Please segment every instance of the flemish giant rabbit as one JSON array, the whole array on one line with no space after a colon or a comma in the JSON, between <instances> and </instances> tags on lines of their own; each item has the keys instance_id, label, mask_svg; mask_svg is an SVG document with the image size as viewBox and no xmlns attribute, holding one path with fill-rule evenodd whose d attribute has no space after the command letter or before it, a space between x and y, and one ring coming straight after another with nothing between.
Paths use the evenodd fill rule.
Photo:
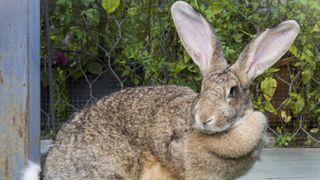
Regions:
<instances>
[{"instance_id":1,"label":"flemish giant rabbit","mask_svg":"<svg viewBox=\"0 0 320 180\"><path fill-rule=\"evenodd\" d=\"M295 21L289 20L282 23L257 35L241 54L236 63L230 66L225 59L217 38L212 28L204 18L187 3L179 1L173 4L171 10L175 25L183 45L193 60L199 67L203 77L201 91L199 95L187 87L173 86L159 86L132 88L125 89L103 98L90 107L83 110L70 121L62 127L58 134L54 145L47 157L43 172L44 179L70 179L74 180L87 179L93 180L104 179L197 179L226 180L233 179L246 173L254 163L263 144L263 139L267 124L265 116L259 112L253 111L249 96L249 87L252 81L279 60L289 48L298 34L299 26Z\"/></svg>"}]
</instances>

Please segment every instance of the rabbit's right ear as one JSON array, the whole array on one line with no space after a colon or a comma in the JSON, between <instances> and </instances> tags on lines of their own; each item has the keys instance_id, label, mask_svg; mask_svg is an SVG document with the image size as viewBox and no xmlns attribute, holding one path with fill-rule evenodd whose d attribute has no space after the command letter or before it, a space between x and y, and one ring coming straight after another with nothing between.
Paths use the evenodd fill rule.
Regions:
<instances>
[{"instance_id":1,"label":"rabbit's right ear","mask_svg":"<svg viewBox=\"0 0 320 180\"><path fill-rule=\"evenodd\" d=\"M239 78L244 86L248 87L251 83L256 77L264 72L278 61L285 53L289 49L291 45L294 41L298 34L300 29L296 21L292 20L287 20L272 28L266 30L260 34L255 37L247 46L241 54L237 61L231 68L237 73Z\"/></svg>"},{"instance_id":2,"label":"rabbit's right ear","mask_svg":"<svg viewBox=\"0 0 320 180\"><path fill-rule=\"evenodd\" d=\"M171 10L172 15L175 26L182 43L186 50L193 60L199 67L202 74L204 76L208 73L217 69L225 68L228 65L224 58L223 53L220 47L218 39L210 25L202 15L196 11L193 7L186 3L182 1L177 1L172 5Z\"/></svg>"}]
</instances>

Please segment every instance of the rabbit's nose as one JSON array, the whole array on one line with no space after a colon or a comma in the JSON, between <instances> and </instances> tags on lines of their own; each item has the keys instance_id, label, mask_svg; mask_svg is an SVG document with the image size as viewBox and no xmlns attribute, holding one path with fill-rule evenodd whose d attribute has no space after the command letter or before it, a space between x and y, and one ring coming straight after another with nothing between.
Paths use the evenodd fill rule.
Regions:
<instances>
[{"instance_id":1,"label":"rabbit's nose","mask_svg":"<svg viewBox=\"0 0 320 180\"><path fill-rule=\"evenodd\" d=\"M206 114L202 114L198 115L196 113L195 118L196 122L197 122L203 126L205 126L209 124L213 124L215 119L215 117L213 116L207 116Z\"/></svg>"},{"instance_id":2,"label":"rabbit's nose","mask_svg":"<svg viewBox=\"0 0 320 180\"><path fill-rule=\"evenodd\" d=\"M208 124L214 120L214 118L211 118L203 122L204 125Z\"/></svg>"},{"instance_id":3,"label":"rabbit's nose","mask_svg":"<svg viewBox=\"0 0 320 180\"><path fill-rule=\"evenodd\" d=\"M212 116L210 117L205 121L203 123L204 126L209 125L214 125L216 120L215 116Z\"/></svg>"}]
</instances>

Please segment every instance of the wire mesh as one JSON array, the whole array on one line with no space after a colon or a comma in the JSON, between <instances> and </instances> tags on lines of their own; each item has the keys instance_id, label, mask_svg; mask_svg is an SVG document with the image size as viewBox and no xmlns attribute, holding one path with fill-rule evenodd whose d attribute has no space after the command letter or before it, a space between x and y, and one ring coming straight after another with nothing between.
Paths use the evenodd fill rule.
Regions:
<instances>
[{"instance_id":1,"label":"wire mesh","mask_svg":"<svg viewBox=\"0 0 320 180\"><path fill-rule=\"evenodd\" d=\"M75 50L71 48L66 48L74 35L67 32L60 42L53 45L54 54L53 61L53 81L42 83L41 96L41 107L42 137L53 136L55 132L51 132L52 122L50 111L50 106L54 107L55 111L54 117L59 125L71 118L74 113L89 105L104 96L128 86L127 82L134 82L129 85L135 86L136 74L145 74L145 80L137 79L144 82L138 85L151 84L175 84L177 81L171 81L172 76L166 64L178 62L165 62L173 56L177 59L184 59L183 52L171 52L178 48L178 41L177 36L172 35L174 30L170 24L166 24L169 8L173 1L160 1L152 5L146 7L145 12L136 12L135 16L123 15L108 15L106 18L109 24L103 24L103 28L96 31L104 31L108 29L114 33L113 37L106 37L101 41L99 32L96 38L92 38L89 42L95 46L97 54L91 54L86 48L82 48ZM276 110L277 114L266 113L269 120L269 135L273 137L277 145L283 146L300 147L304 146L311 147L320 147L320 133L312 130L319 127L319 117L312 117L309 112L313 109L306 109L297 116L286 106L291 97L290 93L294 91L306 92L310 92L310 86L317 87L320 85L320 79L314 74L309 85L301 85L301 73L303 72L304 66L297 67L289 63L292 61L284 59L274 66L280 70L273 75L278 85L275 93L271 101ZM145 64L135 61L131 61L129 73L135 74L132 76L128 76L124 75L126 70L121 69L122 75L117 70L117 66L121 66L125 62L119 61L115 64L115 54L126 53L123 49L126 45L132 47L133 43L137 43L133 46L143 46L137 53ZM146 30L140 34L132 35L128 28L128 24L133 29L140 31L136 26L141 26L141 24L148 26L156 26L158 34L151 36L154 32ZM157 56L158 60L153 68L162 68L163 70L158 75L156 71L150 72L150 76L146 76L145 66L152 66L153 62L149 60L150 56L147 52L151 52ZM103 67L98 72L90 71L86 58L91 59L98 63ZM148 18L136 22L131 19L139 17L142 13L149 14L150 8L161 9L153 12L153 16L147 16ZM46 77L48 73L47 68L48 63L46 58L42 60L42 66L43 76ZM188 75L182 74L188 83L176 83L187 85L192 87L196 82L199 88L200 81L195 82L188 79ZM99 28L101 24L93 27L85 23L84 27L86 33L92 33L90 28L94 29ZM142 35L145 39L144 44L140 45L136 42L136 35ZM52 85L53 93L49 94L48 84ZM82 38L75 39L81 42L83 38L91 38L83 34ZM313 108L320 108L320 102L317 102ZM153 47L155 40L157 43L157 51ZM54 104L50 104L50 98L54 98ZM71 70L64 71L67 65ZM92 65L91 68L96 71L98 69ZM129 57L134 59L136 54ZM60 32L55 32L56 28L52 31L57 34ZM259 89L259 83L256 88ZM81 14L80 19L83 18ZM45 44L49 42L42 42ZM88 44L88 42L82 44Z\"/></svg>"}]
</instances>

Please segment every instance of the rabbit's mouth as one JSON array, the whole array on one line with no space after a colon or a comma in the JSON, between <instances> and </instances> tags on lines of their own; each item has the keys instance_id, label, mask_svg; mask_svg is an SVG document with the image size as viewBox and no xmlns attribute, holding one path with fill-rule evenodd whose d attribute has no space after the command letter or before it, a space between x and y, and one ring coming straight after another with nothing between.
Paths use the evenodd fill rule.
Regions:
<instances>
[{"instance_id":1,"label":"rabbit's mouth","mask_svg":"<svg viewBox=\"0 0 320 180\"><path fill-rule=\"evenodd\" d=\"M220 133L225 131L233 127L235 121L233 120L227 120L220 118L218 118L215 116L210 117L207 121L201 121L196 113L195 115L194 113L193 120L193 127L198 130L202 132L207 134L211 134Z\"/></svg>"}]
</instances>

